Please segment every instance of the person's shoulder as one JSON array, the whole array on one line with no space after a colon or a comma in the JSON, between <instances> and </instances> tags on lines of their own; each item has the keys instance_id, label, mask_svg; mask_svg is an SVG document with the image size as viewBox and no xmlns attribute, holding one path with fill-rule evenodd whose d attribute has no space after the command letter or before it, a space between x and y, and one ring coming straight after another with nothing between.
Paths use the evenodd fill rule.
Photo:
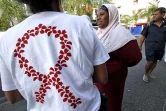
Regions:
<instances>
[{"instance_id":1,"label":"person's shoulder","mask_svg":"<svg viewBox=\"0 0 166 111\"><path fill-rule=\"evenodd\" d=\"M166 19L165 17L164 22L166 25Z\"/></svg>"},{"instance_id":2,"label":"person's shoulder","mask_svg":"<svg viewBox=\"0 0 166 111\"><path fill-rule=\"evenodd\" d=\"M0 41L1 39L5 33L6 32L0 32Z\"/></svg>"},{"instance_id":3,"label":"person's shoulder","mask_svg":"<svg viewBox=\"0 0 166 111\"><path fill-rule=\"evenodd\" d=\"M64 14L62 15L68 18L66 19L70 19L75 20L80 22L81 21L87 20L86 19L86 18L82 16L74 15L68 14ZM74 22L75 22L75 21L74 20Z\"/></svg>"},{"instance_id":4,"label":"person's shoulder","mask_svg":"<svg viewBox=\"0 0 166 111\"><path fill-rule=\"evenodd\" d=\"M62 15L65 17L68 17L68 19L73 18L73 19L78 17L79 16L75 15L63 13Z\"/></svg>"},{"instance_id":5,"label":"person's shoulder","mask_svg":"<svg viewBox=\"0 0 166 111\"><path fill-rule=\"evenodd\" d=\"M154 21L149 21L151 22L146 22L148 23L144 25L143 31L145 31L146 30L154 24Z\"/></svg>"},{"instance_id":6,"label":"person's shoulder","mask_svg":"<svg viewBox=\"0 0 166 111\"><path fill-rule=\"evenodd\" d=\"M92 24L86 17L74 15L70 15L71 21L70 19L71 23L72 23L78 26L79 27L85 28L92 27Z\"/></svg>"},{"instance_id":7,"label":"person's shoulder","mask_svg":"<svg viewBox=\"0 0 166 111\"><path fill-rule=\"evenodd\" d=\"M151 22L148 22L146 26L149 27L154 24L154 21L149 21Z\"/></svg>"},{"instance_id":8,"label":"person's shoulder","mask_svg":"<svg viewBox=\"0 0 166 111\"><path fill-rule=\"evenodd\" d=\"M85 17L76 15L64 14L65 19L66 17L65 21L76 26L77 27L85 27L91 25L90 21L86 18Z\"/></svg>"},{"instance_id":9,"label":"person's shoulder","mask_svg":"<svg viewBox=\"0 0 166 111\"><path fill-rule=\"evenodd\" d=\"M4 32L2 32L1 36L1 40L5 38L6 38L6 36L11 34L13 27L12 27L8 29Z\"/></svg>"},{"instance_id":10,"label":"person's shoulder","mask_svg":"<svg viewBox=\"0 0 166 111\"><path fill-rule=\"evenodd\" d=\"M8 43L10 40L11 44L14 37L15 35L16 37L16 32L17 34L18 30L20 30L20 24L21 23L17 24L9 28L4 32L3 31L3 35L1 37L1 41L0 39L1 43L3 42L4 43Z\"/></svg>"}]
</instances>

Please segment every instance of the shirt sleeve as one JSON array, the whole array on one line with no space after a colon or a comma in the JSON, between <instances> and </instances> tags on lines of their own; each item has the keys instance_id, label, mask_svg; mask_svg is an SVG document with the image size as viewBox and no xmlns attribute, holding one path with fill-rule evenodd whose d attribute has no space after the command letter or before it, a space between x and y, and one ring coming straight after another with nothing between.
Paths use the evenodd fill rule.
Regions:
<instances>
[{"instance_id":1,"label":"shirt sleeve","mask_svg":"<svg viewBox=\"0 0 166 111\"><path fill-rule=\"evenodd\" d=\"M145 26L141 33L142 36L143 34L143 36L147 37L148 31L148 26Z\"/></svg>"},{"instance_id":2,"label":"shirt sleeve","mask_svg":"<svg viewBox=\"0 0 166 111\"><path fill-rule=\"evenodd\" d=\"M100 41L95 33L94 34L94 40L95 46L94 44L94 49L93 56L94 54L93 65L96 66L94 65L99 65L104 63L110 58L106 50Z\"/></svg>"},{"instance_id":3,"label":"shirt sleeve","mask_svg":"<svg viewBox=\"0 0 166 111\"><path fill-rule=\"evenodd\" d=\"M12 77L10 72L2 58L1 53L0 55L0 76L2 77L0 77L2 84L2 90L5 91L9 91L17 89L15 85Z\"/></svg>"}]
</instances>

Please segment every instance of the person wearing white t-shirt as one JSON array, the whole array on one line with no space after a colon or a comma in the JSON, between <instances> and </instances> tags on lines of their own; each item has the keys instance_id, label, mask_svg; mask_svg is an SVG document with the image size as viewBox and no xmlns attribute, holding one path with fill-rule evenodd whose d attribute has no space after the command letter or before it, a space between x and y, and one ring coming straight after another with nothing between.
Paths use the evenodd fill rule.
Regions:
<instances>
[{"instance_id":1,"label":"person wearing white t-shirt","mask_svg":"<svg viewBox=\"0 0 166 111\"><path fill-rule=\"evenodd\" d=\"M2 35L6 32L0 32L0 42L1 40ZM0 92L1 90L1 71L0 73Z\"/></svg>"},{"instance_id":2,"label":"person wearing white t-shirt","mask_svg":"<svg viewBox=\"0 0 166 111\"><path fill-rule=\"evenodd\" d=\"M34 14L29 17L22 22L15 26L7 30L3 36L0 43L0 70L2 81L2 88L9 102L12 104L23 99L27 100L27 110L30 111L98 111L100 107L101 101L100 94L97 88L92 84L96 82L99 83L106 83L108 78L107 73L105 66L105 62L110 58L100 41L97 37L90 22L85 18L80 16L70 15L62 13L61 2L60 0L18 0L29 5L30 9Z\"/></svg>"}]
</instances>

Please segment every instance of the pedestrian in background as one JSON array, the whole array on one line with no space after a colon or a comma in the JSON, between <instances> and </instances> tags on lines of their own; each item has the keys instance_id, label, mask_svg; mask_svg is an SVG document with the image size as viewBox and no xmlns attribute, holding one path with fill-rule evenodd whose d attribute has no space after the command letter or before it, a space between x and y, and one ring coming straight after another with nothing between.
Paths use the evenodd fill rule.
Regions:
<instances>
[{"instance_id":1,"label":"pedestrian in background","mask_svg":"<svg viewBox=\"0 0 166 111\"><path fill-rule=\"evenodd\" d=\"M164 7L160 7L155 10L153 16L153 21L152 21L145 26L141 34L142 34L140 41L140 46L139 44L140 50L142 50L142 46L145 40L145 53L147 62L145 66L145 73L143 77L143 81L146 82L150 81L149 80L149 77L154 78L155 78L154 74L152 74L152 72L156 66L158 60L161 61L163 57L165 51L166 33L166 20L164 18L166 11L166 9Z\"/></svg>"},{"instance_id":2,"label":"pedestrian in background","mask_svg":"<svg viewBox=\"0 0 166 111\"><path fill-rule=\"evenodd\" d=\"M29 17L22 22L15 26L7 30L3 36L0 43L0 70L2 81L2 88L9 102L13 104L23 98L27 100L27 110L30 111L97 111L100 109L101 101L101 96L98 89L93 85L93 82L100 83L106 83L108 78L107 77L107 71L105 66L105 62L110 58L104 47L101 43L93 29L92 24L86 19L88 18L73 15L69 15L62 12L61 0L18 0L28 5L34 14Z\"/></svg>"},{"instance_id":3,"label":"pedestrian in background","mask_svg":"<svg viewBox=\"0 0 166 111\"><path fill-rule=\"evenodd\" d=\"M97 22L99 29L98 28L97 34L107 51L110 56L110 58L107 62L106 64L108 73L108 80L107 84L95 84L99 89L101 92L105 93L106 96L108 96L108 101L109 111L121 111L122 102L125 84L126 79L128 72L128 67L131 67L139 63L142 58L142 55L139 49L136 38L123 26L119 23L119 16L118 9L112 4L103 4L97 13Z\"/></svg>"}]
</instances>

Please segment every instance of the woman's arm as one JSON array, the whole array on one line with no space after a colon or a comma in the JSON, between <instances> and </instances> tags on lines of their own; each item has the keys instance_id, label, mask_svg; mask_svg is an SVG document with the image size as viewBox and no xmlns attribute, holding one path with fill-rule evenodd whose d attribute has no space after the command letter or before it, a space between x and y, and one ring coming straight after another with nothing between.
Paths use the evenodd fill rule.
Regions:
<instances>
[{"instance_id":1,"label":"woman's arm","mask_svg":"<svg viewBox=\"0 0 166 111\"><path fill-rule=\"evenodd\" d=\"M120 58L122 58L125 63L127 67L131 67L137 64L141 61L142 57L142 54L138 46L137 40L133 40L131 41L124 46L118 50L118 54Z\"/></svg>"},{"instance_id":2,"label":"woman's arm","mask_svg":"<svg viewBox=\"0 0 166 111\"><path fill-rule=\"evenodd\" d=\"M100 65L94 66L93 82L96 83L100 83L104 84L107 83L108 79L108 76L106 67L105 63Z\"/></svg>"},{"instance_id":3,"label":"woman's arm","mask_svg":"<svg viewBox=\"0 0 166 111\"><path fill-rule=\"evenodd\" d=\"M9 103L13 104L19 101L25 99L23 97L18 90L14 90L12 91L6 91L4 92L6 97L9 102Z\"/></svg>"}]
</instances>

